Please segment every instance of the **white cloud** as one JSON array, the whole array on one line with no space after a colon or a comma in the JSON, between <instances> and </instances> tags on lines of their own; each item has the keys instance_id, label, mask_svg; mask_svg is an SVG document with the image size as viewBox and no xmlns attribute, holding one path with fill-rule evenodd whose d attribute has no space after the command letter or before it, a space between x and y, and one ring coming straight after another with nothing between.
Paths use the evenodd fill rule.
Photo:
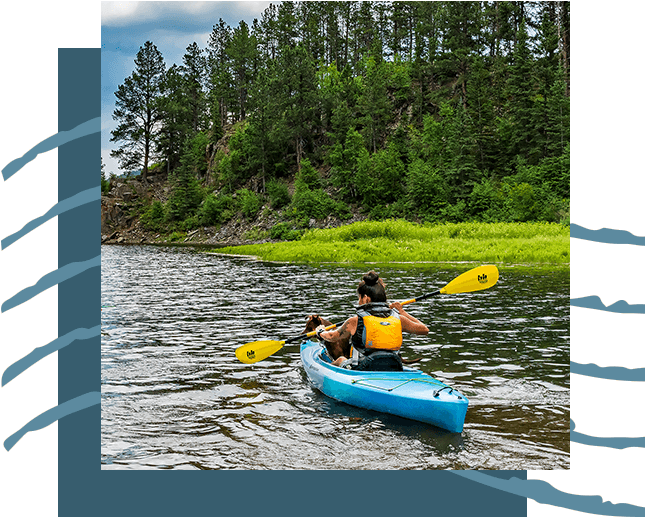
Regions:
<instances>
[{"instance_id":1,"label":"white cloud","mask_svg":"<svg viewBox=\"0 0 645 517\"><path fill-rule=\"evenodd\" d=\"M102 2L102 6L101 19L102 25L113 26L120 26L127 25L136 20L137 23L149 22L166 16L170 13L177 15L197 16L202 13L212 10L214 6L217 2L207 2L175 1L163 2L153 1L147 2L143 2ZM244 5L247 2L239 2Z\"/></svg>"},{"instance_id":2,"label":"white cloud","mask_svg":"<svg viewBox=\"0 0 645 517\"><path fill-rule=\"evenodd\" d=\"M118 161L110 156L111 149L101 149L101 153L102 161L105 167L104 167L106 178L108 178L112 175L118 175L124 173L119 168Z\"/></svg>"},{"instance_id":3,"label":"white cloud","mask_svg":"<svg viewBox=\"0 0 645 517\"><path fill-rule=\"evenodd\" d=\"M107 134L117 127L116 121L112 118L111 114L113 113L115 108L114 104L104 107L103 113L101 119L101 132Z\"/></svg>"},{"instance_id":4,"label":"white cloud","mask_svg":"<svg viewBox=\"0 0 645 517\"><path fill-rule=\"evenodd\" d=\"M101 24L105 26L111 26L115 27L128 25L134 22L139 23L148 22L166 17L170 14L177 16L185 15L191 17L202 15L211 15L215 12L220 12L223 16L227 13L236 13L243 16L259 17L261 12L271 4L278 5L280 1L234 1L212 2L176 1L121 2L109 1L102 1L101 6Z\"/></svg>"},{"instance_id":5,"label":"white cloud","mask_svg":"<svg viewBox=\"0 0 645 517\"><path fill-rule=\"evenodd\" d=\"M238 3L241 11L244 11L248 13L261 13L272 3L276 6L282 2L278 1L242 1Z\"/></svg>"},{"instance_id":6,"label":"white cloud","mask_svg":"<svg viewBox=\"0 0 645 517\"><path fill-rule=\"evenodd\" d=\"M140 18L142 15L142 11L146 9L143 5L147 2L104 2L101 3L101 23L104 25L112 25L116 26L129 23L134 18Z\"/></svg>"}]
</instances>

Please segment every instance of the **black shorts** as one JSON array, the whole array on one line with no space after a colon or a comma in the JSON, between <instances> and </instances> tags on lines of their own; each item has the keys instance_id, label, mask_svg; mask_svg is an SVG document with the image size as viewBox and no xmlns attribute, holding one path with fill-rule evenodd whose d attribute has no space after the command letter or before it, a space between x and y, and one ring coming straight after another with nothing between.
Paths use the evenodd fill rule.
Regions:
<instances>
[{"instance_id":1,"label":"black shorts","mask_svg":"<svg viewBox=\"0 0 645 517\"><path fill-rule=\"evenodd\" d=\"M401 358L397 352L381 351L375 351L367 355L362 357L358 364L352 368L353 370L368 371L402 371L403 367Z\"/></svg>"}]
</instances>

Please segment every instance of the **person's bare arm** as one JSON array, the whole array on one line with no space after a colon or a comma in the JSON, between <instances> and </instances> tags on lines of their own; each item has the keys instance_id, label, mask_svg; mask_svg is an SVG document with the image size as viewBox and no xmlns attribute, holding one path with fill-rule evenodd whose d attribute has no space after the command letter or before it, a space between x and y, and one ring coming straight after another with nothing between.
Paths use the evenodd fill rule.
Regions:
<instances>
[{"instance_id":1,"label":"person's bare arm","mask_svg":"<svg viewBox=\"0 0 645 517\"><path fill-rule=\"evenodd\" d=\"M402 326L402 330L406 332L415 334L424 335L428 334L429 330L426 325L421 322L421 321L410 315L404 310L400 302L395 302L390 304L390 308L396 309L399 313Z\"/></svg>"},{"instance_id":2,"label":"person's bare arm","mask_svg":"<svg viewBox=\"0 0 645 517\"><path fill-rule=\"evenodd\" d=\"M356 332L358 316L353 316L344 322L338 330L333 330L322 332L319 336L326 341L333 342L337 342L346 339L352 335Z\"/></svg>"}]
</instances>

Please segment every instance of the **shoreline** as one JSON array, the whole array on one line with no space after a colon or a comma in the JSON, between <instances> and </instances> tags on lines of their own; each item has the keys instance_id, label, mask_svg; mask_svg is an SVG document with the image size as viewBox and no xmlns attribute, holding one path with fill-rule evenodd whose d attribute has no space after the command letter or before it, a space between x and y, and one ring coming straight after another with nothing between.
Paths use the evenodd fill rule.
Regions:
<instances>
[{"instance_id":1,"label":"shoreline","mask_svg":"<svg viewBox=\"0 0 645 517\"><path fill-rule=\"evenodd\" d=\"M496 265L499 269L533 269L556 270L570 270L570 263L509 263L485 262L474 260L448 261L421 261L417 262L405 261L391 261L385 262L381 261L377 262L370 261L340 262L327 261L319 262L283 261L264 259L258 256L252 255L233 254L217 252L205 252L208 254L217 256L244 259L261 262L267 262L275 264L299 264L315 266L329 265L342 267L346 266L350 267L363 265L378 266L402 266L417 267L421 268L426 267L455 267L463 265L473 266L475 265L492 264Z\"/></svg>"},{"instance_id":2,"label":"shoreline","mask_svg":"<svg viewBox=\"0 0 645 517\"><path fill-rule=\"evenodd\" d=\"M488 263L510 268L515 267L565 270L570 268L570 232L567 226L543 223L448 223L437 225L423 225L402 220L357 222L332 229L311 229L299 239L290 241L269 240L251 241L238 238L219 242L204 228L193 231L183 239L174 239L158 234L148 239L102 239L102 244L170 246L194 247L210 254L276 263L355 265L363 264L376 265L394 264L417 267L436 267L440 265L479 264Z\"/></svg>"},{"instance_id":3,"label":"shoreline","mask_svg":"<svg viewBox=\"0 0 645 517\"><path fill-rule=\"evenodd\" d=\"M570 263L533 263L529 262L513 263L470 260L436 261L363 261L341 262L327 261L315 262L282 260L284 261L266 259L256 255L227 253L207 250L202 253L215 256L278 264L294 264L309 265L314 267L323 266L353 267L362 265L379 266L397 266L427 268L438 267L457 267L463 265L472 265L494 263L500 270L511 269L570 270ZM165 243L102 243L106 246L147 246L193 248L213 248L218 249L220 245L201 243ZM245 244L235 246L221 245L221 247L241 247Z\"/></svg>"}]
</instances>

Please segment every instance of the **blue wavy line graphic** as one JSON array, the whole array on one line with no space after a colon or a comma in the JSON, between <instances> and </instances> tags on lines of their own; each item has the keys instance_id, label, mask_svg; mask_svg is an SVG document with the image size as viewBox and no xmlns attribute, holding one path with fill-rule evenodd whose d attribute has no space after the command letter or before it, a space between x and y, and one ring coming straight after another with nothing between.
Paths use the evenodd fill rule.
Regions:
<instances>
[{"instance_id":1,"label":"blue wavy line graphic","mask_svg":"<svg viewBox=\"0 0 645 517\"><path fill-rule=\"evenodd\" d=\"M505 492L532 499L539 503L551 505L596 515L627 517L645 517L645 508L629 504L621 503L616 504L609 502L604 502L601 496L589 496L572 494L558 490L548 483L541 480L525 480L514 477L507 480L487 475L483 472L473 471L448 471L454 474L467 479Z\"/></svg>"},{"instance_id":2,"label":"blue wavy line graphic","mask_svg":"<svg viewBox=\"0 0 645 517\"><path fill-rule=\"evenodd\" d=\"M91 338L100 336L100 324L89 329L85 328L80 328L70 332L64 336L60 337L41 347L34 349L31 353L14 363L6 369L2 377L2 387L33 365L50 354L60 350L75 341L80 340L86 340Z\"/></svg>"},{"instance_id":3,"label":"blue wavy line graphic","mask_svg":"<svg viewBox=\"0 0 645 517\"><path fill-rule=\"evenodd\" d=\"M645 368L630 369L622 367L601 367L595 364L581 364L573 362L570 362L570 372L581 375L603 379L626 381L639 382L645 381Z\"/></svg>"},{"instance_id":4,"label":"blue wavy line graphic","mask_svg":"<svg viewBox=\"0 0 645 517\"><path fill-rule=\"evenodd\" d=\"M619 301L609 306L605 306L605 305L598 296L590 296L586 297L570 299L570 305L578 307L600 310L610 312L626 314L645 314L645 305L641 304L636 304L632 305L622 300Z\"/></svg>"},{"instance_id":5,"label":"blue wavy line graphic","mask_svg":"<svg viewBox=\"0 0 645 517\"><path fill-rule=\"evenodd\" d=\"M18 431L5 440L4 447L8 451L28 432L40 430L60 419L71 414L101 403L101 392L89 392L46 411L32 420Z\"/></svg>"},{"instance_id":6,"label":"blue wavy line graphic","mask_svg":"<svg viewBox=\"0 0 645 517\"><path fill-rule=\"evenodd\" d=\"M571 361L571 372L603 379L633 381L645 381L645 369L629 369L621 367L600 367L594 364L582 365ZM586 445L617 449L623 449L633 447L645 447L645 438L607 437L595 437L583 434L575 431L575 423L571 420L570 441ZM645 245L645 238L635 237L628 232L604 229L593 233L581 227L574 229L572 224L571 236L604 243ZM641 304L632 305L622 300L607 307L598 296L589 296L570 300L570 305L585 308L623 314L645 314L645 305ZM645 515L645 509L639 507L638 513L612 514L608 515ZM590 511L577 508L571 508L583 511Z\"/></svg>"},{"instance_id":7,"label":"blue wavy line graphic","mask_svg":"<svg viewBox=\"0 0 645 517\"><path fill-rule=\"evenodd\" d=\"M609 448L620 449L635 447L645 447L645 438L641 437L595 437L587 435L574 431L576 426L574 421L570 419L570 440L582 444Z\"/></svg>"},{"instance_id":8,"label":"blue wavy line graphic","mask_svg":"<svg viewBox=\"0 0 645 517\"><path fill-rule=\"evenodd\" d=\"M83 262L71 263L43 276L36 284L21 291L3 303L1 307L1 312L5 312L29 300L47 289L79 274L93 267L100 267L101 259L100 254L94 258Z\"/></svg>"},{"instance_id":9,"label":"blue wavy line graphic","mask_svg":"<svg viewBox=\"0 0 645 517\"><path fill-rule=\"evenodd\" d=\"M645 246L645 237L635 236L631 233L627 231L604 228L597 230L590 230L581 226L572 223L570 226L570 237L585 240L602 243L617 244L628 244L641 246Z\"/></svg>"},{"instance_id":10,"label":"blue wavy line graphic","mask_svg":"<svg viewBox=\"0 0 645 517\"><path fill-rule=\"evenodd\" d=\"M7 247L47 221L65 212L88 203L100 200L101 191L99 186L81 192L69 198L58 203L45 214L28 223L19 231L7 237L1 241L2 249L6 249Z\"/></svg>"},{"instance_id":11,"label":"blue wavy line graphic","mask_svg":"<svg viewBox=\"0 0 645 517\"><path fill-rule=\"evenodd\" d=\"M604 502L601 496L584 496L563 492L540 480L502 479L490 476L483 472L465 471L452 471L453 474L487 486L546 504L557 506L596 515L645 517L645 508L628 504ZM43 413L5 440L4 447L8 451L28 432L39 430L64 417L100 403L100 392L90 392L53 408ZM84 123L69 131L60 132L38 144L22 157L12 161L2 171L5 181L40 154L76 139L100 131L100 116ZM100 255L88 261L70 264L43 277L36 285L22 291L2 304L2 313L21 304L47 289L92 267L100 266ZM89 329L77 329L34 351L8 368L3 375L3 385L11 380L44 357L76 340L88 339L100 335L100 326ZM78 194L59 203L44 215L30 222L18 232L2 240L2 250L48 220L63 212L100 198L99 187ZM571 237L600 243L617 244L645 245L645 237L639 237L625 231L608 229L592 230L571 223ZM630 369L618 367L603 368L593 364L587 365L571 363L571 372L601 378L634 381L645 381L645 369ZM615 448L645 447L645 438L601 438L589 436L575 431L575 423L571 420L571 440L583 444ZM606 307L597 295L570 300L572 306L626 314L645 314L645 305L631 305L623 300ZM83 201L85 195L94 197Z\"/></svg>"},{"instance_id":12,"label":"blue wavy line graphic","mask_svg":"<svg viewBox=\"0 0 645 517\"><path fill-rule=\"evenodd\" d=\"M21 157L14 160L2 169L2 173L5 181L17 172L24 166L31 161L36 158L38 154L44 153L49 151L69 142L91 134L100 132L101 128L101 120L99 116L83 123L68 131L61 131L36 145Z\"/></svg>"}]
</instances>

